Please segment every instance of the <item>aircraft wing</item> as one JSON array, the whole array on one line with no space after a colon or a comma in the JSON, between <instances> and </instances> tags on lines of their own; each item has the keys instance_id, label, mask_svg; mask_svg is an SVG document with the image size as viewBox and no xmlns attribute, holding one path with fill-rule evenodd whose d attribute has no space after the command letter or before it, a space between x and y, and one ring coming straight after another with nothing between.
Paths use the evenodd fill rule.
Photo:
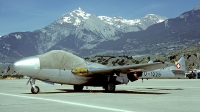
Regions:
<instances>
[{"instance_id":1,"label":"aircraft wing","mask_svg":"<svg viewBox=\"0 0 200 112\"><path fill-rule=\"evenodd\" d=\"M166 62L155 62L157 63L153 63L137 64L133 65L117 66L111 67L95 68L88 68L90 69L84 68L78 68L72 69L72 73L77 74L75 75L88 76L103 75L107 75L115 73L124 73L126 74L130 72L141 72L153 70L167 67L172 66L174 66L174 64Z\"/></svg>"}]
</instances>

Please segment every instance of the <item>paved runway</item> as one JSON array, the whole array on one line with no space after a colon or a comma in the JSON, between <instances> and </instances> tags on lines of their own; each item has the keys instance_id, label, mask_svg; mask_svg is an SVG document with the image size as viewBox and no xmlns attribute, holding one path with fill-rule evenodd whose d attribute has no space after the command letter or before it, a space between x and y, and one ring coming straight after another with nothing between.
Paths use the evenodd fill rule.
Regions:
<instances>
[{"instance_id":1,"label":"paved runway","mask_svg":"<svg viewBox=\"0 0 200 112\"><path fill-rule=\"evenodd\" d=\"M135 82L131 82L127 85L119 85L116 89L116 93L104 93L102 88L98 87L88 87L88 89L84 88L84 92L74 92L71 85L64 85L62 86L57 84L53 86L49 85L46 85L39 81L36 81L36 85L39 86L41 91L40 94L31 94L30 89L30 85L25 85L28 79L15 79L13 80L0 80L0 112L63 112L109 112L113 111L116 112L120 111L125 112L125 111L129 112L190 112L200 112L200 80L196 79L156 79L144 80L144 83L140 80Z\"/></svg>"}]
</instances>

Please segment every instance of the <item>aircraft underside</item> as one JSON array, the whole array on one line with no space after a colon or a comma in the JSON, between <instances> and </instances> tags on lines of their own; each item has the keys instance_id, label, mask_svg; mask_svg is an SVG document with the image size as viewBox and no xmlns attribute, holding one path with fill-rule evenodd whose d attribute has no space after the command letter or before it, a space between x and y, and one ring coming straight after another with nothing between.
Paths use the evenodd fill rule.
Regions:
<instances>
[{"instance_id":1,"label":"aircraft underside","mask_svg":"<svg viewBox=\"0 0 200 112\"><path fill-rule=\"evenodd\" d=\"M73 75L75 76L71 77L70 81L68 78L68 82L62 82L64 81L63 77L61 82L61 80L56 80L58 79L54 77L54 78L47 77L42 79L37 77L32 77L28 80L27 84L30 83L31 87L31 92L34 94L36 94L40 92L40 88L39 87L35 85L35 80L40 80L44 82L45 83L54 84L52 83L64 84L73 85L74 91L79 92L85 87L83 86L90 86L103 87L106 93L107 92L114 92L116 87L116 85L122 84L126 84L130 81L129 80L132 82L138 80L136 76L135 78L135 73L131 73L127 74L122 74L118 76L104 76L86 77ZM137 73L140 74L142 73ZM139 74L138 76L140 76Z\"/></svg>"}]
</instances>

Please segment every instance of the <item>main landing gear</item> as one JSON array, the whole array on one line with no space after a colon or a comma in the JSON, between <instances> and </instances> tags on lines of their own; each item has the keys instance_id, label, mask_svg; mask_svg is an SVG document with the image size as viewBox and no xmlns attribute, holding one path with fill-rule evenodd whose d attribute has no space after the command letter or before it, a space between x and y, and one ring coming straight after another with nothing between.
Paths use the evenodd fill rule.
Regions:
<instances>
[{"instance_id":1,"label":"main landing gear","mask_svg":"<svg viewBox=\"0 0 200 112\"><path fill-rule=\"evenodd\" d=\"M108 76L108 81L103 87L105 90L105 92L111 93L115 92L116 84L114 83L116 79L116 77L110 76L109 78Z\"/></svg>"},{"instance_id":2,"label":"main landing gear","mask_svg":"<svg viewBox=\"0 0 200 112\"><path fill-rule=\"evenodd\" d=\"M27 83L27 85L30 81L31 86L31 90L32 94L36 94L40 92L40 90L38 86L35 86L35 79L34 78L30 78Z\"/></svg>"},{"instance_id":3,"label":"main landing gear","mask_svg":"<svg viewBox=\"0 0 200 112\"><path fill-rule=\"evenodd\" d=\"M105 89L105 92L111 93L115 92L116 85L112 82L108 82L103 88Z\"/></svg>"}]
</instances>

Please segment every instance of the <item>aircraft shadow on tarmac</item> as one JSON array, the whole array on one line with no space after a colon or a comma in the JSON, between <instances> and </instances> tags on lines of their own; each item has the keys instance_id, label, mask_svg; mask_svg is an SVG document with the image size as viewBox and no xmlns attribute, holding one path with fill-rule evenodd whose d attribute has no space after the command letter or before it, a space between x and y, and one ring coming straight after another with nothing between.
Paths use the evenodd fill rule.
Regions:
<instances>
[{"instance_id":1,"label":"aircraft shadow on tarmac","mask_svg":"<svg viewBox=\"0 0 200 112\"><path fill-rule=\"evenodd\" d=\"M115 94L150 94L157 95L168 94L172 94L170 93L165 92L167 91L163 92L162 90L184 90L180 88L170 89L154 88L136 88L139 89L143 89L141 90L116 90L114 93ZM84 90L80 92L75 92L74 90L70 89L56 89L59 91L51 92L41 92L38 94L55 94L70 93L108 93L103 90ZM21 93L24 94L33 94L31 93ZM112 94L113 94L113 93L109 93Z\"/></svg>"},{"instance_id":2,"label":"aircraft shadow on tarmac","mask_svg":"<svg viewBox=\"0 0 200 112\"><path fill-rule=\"evenodd\" d=\"M118 94L118 93L121 94L168 94L170 93L165 93L151 92L147 92L137 91L133 91L127 90L129 91L125 90L117 90L113 93ZM108 93L103 90L83 90L82 93L84 92L85 93ZM77 92L72 91L74 90L65 89L58 89L56 90L65 91L67 93L79 93ZM113 94L112 92L111 94Z\"/></svg>"},{"instance_id":3,"label":"aircraft shadow on tarmac","mask_svg":"<svg viewBox=\"0 0 200 112\"><path fill-rule=\"evenodd\" d=\"M136 88L139 89L143 89L152 91L156 91L167 90L184 90L181 88Z\"/></svg>"}]
</instances>

